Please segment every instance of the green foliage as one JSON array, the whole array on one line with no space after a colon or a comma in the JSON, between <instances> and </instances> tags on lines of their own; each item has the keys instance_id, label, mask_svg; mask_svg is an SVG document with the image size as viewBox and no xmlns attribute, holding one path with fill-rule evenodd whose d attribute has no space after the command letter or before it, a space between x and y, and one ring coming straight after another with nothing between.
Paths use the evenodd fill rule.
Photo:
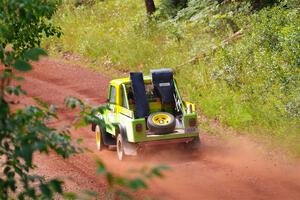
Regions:
<instances>
[{"instance_id":1,"label":"green foliage","mask_svg":"<svg viewBox=\"0 0 300 200\"><path fill-rule=\"evenodd\" d=\"M51 149L61 156L66 158L78 151L73 145L67 129L58 130L46 124L53 119L57 118L54 107L48 105L40 100L35 101L38 106L27 106L21 109L15 109L12 112L10 103L5 100L7 96L3 96L4 93L1 89L0 104L0 144L1 168L5 170L1 173L0 184L0 199L8 199L11 194L19 199L32 198L30 199L44 198L51 199L54 193L58 193L62 194L61 186L62 182L56 179L46 180L43 177L32 174L31 171L36 167L32 161L34 152L48 153ZM20 85L14 86L7 84L6 91L8 95L13 95L25 94ZM1 74L1 82L15 77L10 73ZM23 62L26 66L31 66L27 61L22 60L20 66L15 68L24 70ZM35 185L39 184L39 190ZM29 55L28 60L31 60Z\"/></svg>"},{"instance_id":2,"label":"green foliage","mask_svg":"<svg viewBox=\"0 0 300 200\"><path fill-rule=\"evenodd\" d=\"M75 97L66 97L64 101L65 105L71 109L74 109L79 108L80 110L77 117L76 116L75 127L76 128L89 125L90 124L97 124L103 126L101 127L105 127L105 124L103 120L97 117L98 113L102 113L103 115L104 111L102 107L94 107L88 104L87 104L80 99Z\"/></svg>"},{"instance_id":3,"label":"green foliage","mask_svg":"<svg viewBox=\"0 0 300 200\"><path fill-rule=\"evenodd\" d=\"M250 14L252 6L248 1L226 1L208 0L202 1L204 0L190 0L187 7L178 12L176 19L179 20L187 20L191 22L191 23L195 23L200 24L205 26L206 30L214 34L223 36L223 37L228 35L228 32L236 32L240 29L239 25L239 21L237 19L248 14Z\"/></svg>"},{"instance_id":4,"label":"green foliage","mask_svg":"<svg viewBox=\"0 0 300 200\"><path fill-rule=\"evenodd\" d=\"M60 34L59 30L51 25L48 21L54 12L57 2L55 1L9 1L3 0L0 5L0 60L1 66L5 68L1 70L0 79L1 86L0 91L0 159L1 163L0 186L0 199L52 199L56 193L62 194L62 181L54 179L46 180L44 177L33 174L32 170L36 168L33 162L33 156L35 152L45 153L48 154L50 150L55 152L64 158L68 157L79 151L73 144L69 132L65 129L59 130L47 124L57 118L55 107L47 104L36 98L36 106L24 106L21 108L13 107L13 102L6 100L14 96L26 95L26 92L22 89L21 85L15 84L11 85L11 80L19 81L23 79L14 75L14 70L21 71L29 71L32 69L30 61L37 61L41 55L47 55L44 50L32 47L39 45L43 32L47 36Z\"/></svg>"},{"instance_id":5,"label":"green foliage","mask_svg":"<svg viewBox=\"0 0 300 200\"><path fill-rule=\"evenodd\" d=\"M167 18L172 17L174 17L178 14L176 13L187 6L187 4L188 0L162 0L159 6L158 12L157 16L158 15L161 17Z\"/></svg>"},{"instance_id":6,"label":"green foliage","mask_svg":"<svg viewBox=\"0 0 300 200\"><path fill-rule=\"evenodd\" d=\"M162 178L163 176L162 171L171 169L168 166L160 165L149 169L146 167L139 169L141 170L135 170L131 172L133 172L139 176L133 178L129 178L117 176L108 171L107 171L106 167L102 161L98 160L97 162L98 168L97 172L105 176L110 188L111 188L114 198L121 199L134 199L130 192L135 192L141 189L147 189L148 185L145 180L151 179L157 177Z\"/></svg>"},{"instance_id":7,"label":"green foliage","mask_svg":"<svg viewBox=\"0 0 300 200\"><path fill-rule=\"evenodd\" d=\"M50 18L51 18L60 2L59 0L46 0L42 1L38 0L33 0L29 1L25 0L2 0L0 4L0 44L4 49L9 43L15 51L21 51L41 45L40 44L41 40L44 35L47 37L52 36L60 36L61 34L60 29L49 22Z\"/></svg>"},{"instance_id":8,"label":"green foliage","mask_svg":"<svg viewBox=\"0 0 300 200\"><path fill-rule=\"evenodd\" d=\"M90 6L95 4L96 2L96 0L75 0L74 4L76 7L81 6Z\"/></svg>"},{"instance_id":9,"label":"green foliage","mask_svg":"<svg viewBox=\"0 0 300 200\"><path fill-rule=\"evenodd\" d=\"M253 7L253 9L260 9L264 7L271 6L278 4L281 1L277 0L248 0L248 2L250 2Z\"/></svg>"},{"instance_id":10,"label":"green foliage","mask_svg":"<svg viewBox=\"0 0 300 200\"><path fill-rule=\"evenodd\" d=\"M221 49L213 60L214 66L213 76L214 80L220 80L226 84L229 89L234 91L239 92L245 103L251 102L263 105L266 107L275 109L278 114L278 118L272 120L279 120L280 118L299 119L299 97L300 73L299 69L300 65L299 61L300 43L300 19L298 11L290 11L279 7L268 10L263 10L258 14L252 16L249 29L247 34L238 45L230 46Z\"/></svg>"}]
</instances>

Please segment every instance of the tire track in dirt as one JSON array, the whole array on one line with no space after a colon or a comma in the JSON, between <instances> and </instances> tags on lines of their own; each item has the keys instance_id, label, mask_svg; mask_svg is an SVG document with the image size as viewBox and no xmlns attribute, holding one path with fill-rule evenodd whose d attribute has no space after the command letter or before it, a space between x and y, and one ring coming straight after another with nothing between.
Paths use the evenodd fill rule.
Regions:
<instances>
[{"instance_id":1,"label":"tire track in dirt","mask_svg":"<svg viewBox=\"0 0 300 200\"><path fill-rule=\"evenodd\" d=\"M105 181L100 177L96 175L96 169L95 158L101 158L110 169L119 174L125 174L129 169L160 164L167 164L173 169L166 173L166 177L161 180L151 180L151 189L147 193L158 199L300 199L300 163L275 156L260 145L250 141L244 137L239 137L225 141L217 139L206 134L201 135L203 143L199 151L195 152L185 152L175 147L153 148L136 157L132 157L123 162L118 161L114 152L106 150L100 153L95 151L95 141L89 127L77 130L72 130L72 137L77 138L85 138L82 145L94 151L86 153L64 160L52 153L48 156L36 154L35 161L40 168L36 171L48 177L63 177L66 181L65 189L72 191L79 191L90 189L99 192L99 199L103 199L105 195ZM102 103L106 100L109 77L103 75L75 65L65 64L49 59L44 59L38 63L34 63L34 70L25 76L24 86L30 97L38 97L49 103L57 104L61 120L58 124L63 125L69 124L74 117L74 113L64 108L63 101L66 96L76 96L95 105ZM23 102L29 104L33 102L27 97Z\"/></svg>"}]
</instances>

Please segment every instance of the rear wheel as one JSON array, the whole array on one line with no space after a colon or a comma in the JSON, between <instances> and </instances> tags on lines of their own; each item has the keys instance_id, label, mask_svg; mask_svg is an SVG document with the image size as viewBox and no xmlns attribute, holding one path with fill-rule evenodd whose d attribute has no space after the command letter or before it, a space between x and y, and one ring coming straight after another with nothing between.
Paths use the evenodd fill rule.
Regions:
<instances>
[{"instance_id":1,"label":"rear wheel","mask_svg":"<svg viewBox=\"0 0 300 200\"><path fill-rule=\"evenodd\" d=\"M117 139L117 146L116 144L117 148L117 155L119 160L123 160L124 158L124 147L122 134L118 134Z\"/></svg>"},{"instance_id":2,"label":"rear wheel","mask_svg":"<svg viewBox=\"0 0 300 200\"><path fill-rule=\"evenodd\" d=\"M101 128L97 125L96 128L95 133L96 137L96 141L97 149L98 150L100 151L103 150L104 145L103 140L103 132Z\"/></svg>"}]
</instances>

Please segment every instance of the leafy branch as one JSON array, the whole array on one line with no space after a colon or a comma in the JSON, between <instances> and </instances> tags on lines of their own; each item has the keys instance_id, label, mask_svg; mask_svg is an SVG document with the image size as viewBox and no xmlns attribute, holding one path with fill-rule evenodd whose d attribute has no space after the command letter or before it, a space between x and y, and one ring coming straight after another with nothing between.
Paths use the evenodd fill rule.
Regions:
<instances>
[{"instance_id":1,"label":"leafy branch","mask_svg":"<svg viewBox=\"0 0 300 200\"><path fill-rule=\"evenodd\" d=\"M131 172L138 175L133 178L131 178L117 175L108 170L104 162L100 160L96 160L97 166L97 173L104 176L109 187L110 191L115 198L126 199L134 199L132 193L142 189L148 189L147 179L148 180L155 178L164 178L163 171L172 169L169 167L164 165L160 165L149 168L145 167L138 170L131 170ZM103 114L103 107L94 107L84 102L80 99L75 97L68 97L65 99L65 103L69 108L74 109L78 108L80 110L75 123L77 128L83 126L90 124L100 124L103 126L105 126L103 119L99 117L98 118L99 114Z\"/></svg>"}]
</instances>

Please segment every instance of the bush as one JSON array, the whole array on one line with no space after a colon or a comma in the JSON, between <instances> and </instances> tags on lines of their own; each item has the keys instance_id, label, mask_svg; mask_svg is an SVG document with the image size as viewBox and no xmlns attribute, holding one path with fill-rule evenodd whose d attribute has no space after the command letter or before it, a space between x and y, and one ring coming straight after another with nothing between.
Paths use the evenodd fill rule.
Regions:
<instances>
[{"instance_id":1,"label":"bush","mask_svg":"<svg viewBox=\"0 0 300 200\"><path fill-rule=\"evenodd\" d=\"M296 109L299 102L299 92L300 78L299 74L300 38L300 19L299 14L296 10L292 12L281 7L277 7L269 10L263 10L259 13L252 16L249 30L246 35L239 44L224 48L218 52L213 61L214 65L213 78L225 82L230 89L234 91L242 92L242 96L245 100L255 102L267 106L273 107L278 112L278 116L290 118L299 119L299 110Z\"/></svg>"}]
</instances>

